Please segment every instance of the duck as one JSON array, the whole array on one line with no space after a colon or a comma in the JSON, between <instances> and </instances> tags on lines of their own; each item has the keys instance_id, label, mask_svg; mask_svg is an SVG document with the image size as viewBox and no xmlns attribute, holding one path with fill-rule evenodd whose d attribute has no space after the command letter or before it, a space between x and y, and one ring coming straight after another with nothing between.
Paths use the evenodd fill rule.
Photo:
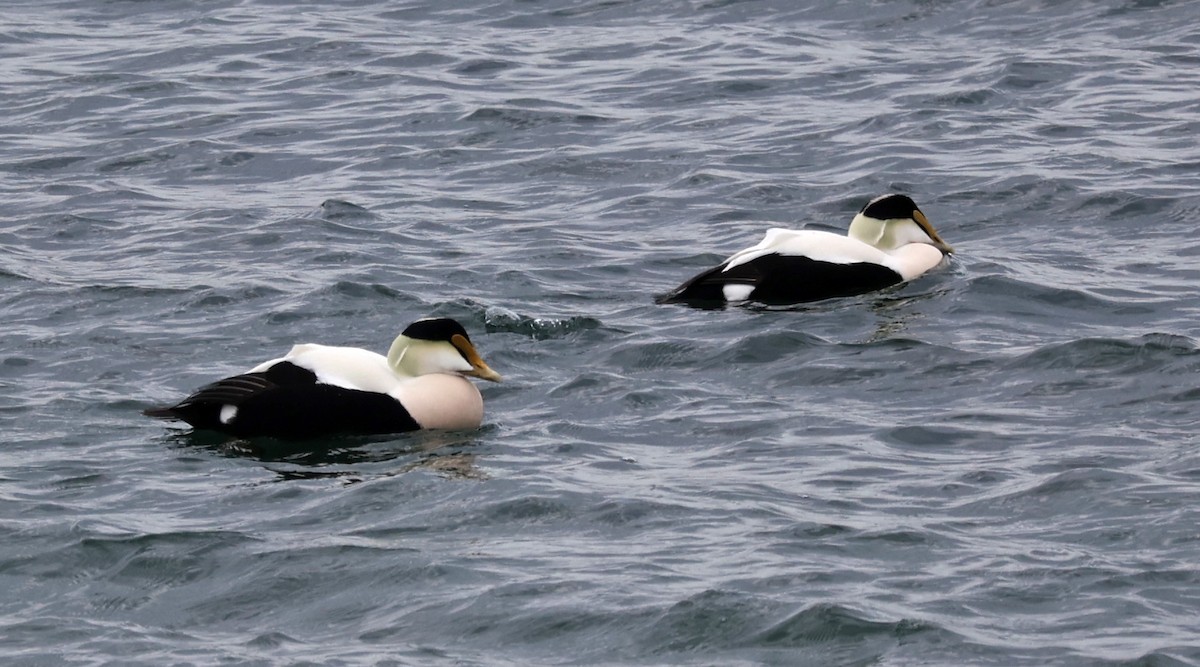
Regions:
<instances>
[{"instance_id":1,"label":"duck","mask_svg":"<svg viewBox=\"0 0 1200 667\"><path fill-rule=\"evenodd\" d=\"M265 361L243 373L208 384L174 405L144 409L148 417L185 422L197 430L209 430L240 438L267 437L295 440L337 435L379 435L426 429L461 430L479 428L483 417L483 396L469 377L498 382L503 378L484 362L461 323L449 318L424 318L409 324L394 341L386 356L365 349L309 343L295 344L285 356Z\"/></svg>"},{"instance_id":2,"label":"duck","mask_svg":"<svg viewBox=\"0 0 1200 667\"><path fill-rule=\"evenodd\" d=\"M912 198L902 194L885 194L868 201L854 217L845 236L821 230L771 228L757 245L736 252L718 266L702 272L657 299L657 303L677 303L701 307L720 307L726 304L754 302L770 305L786 305L868 293L917 278L942 263L955 250L942 239Z\"/></svg>"}]
</instances>

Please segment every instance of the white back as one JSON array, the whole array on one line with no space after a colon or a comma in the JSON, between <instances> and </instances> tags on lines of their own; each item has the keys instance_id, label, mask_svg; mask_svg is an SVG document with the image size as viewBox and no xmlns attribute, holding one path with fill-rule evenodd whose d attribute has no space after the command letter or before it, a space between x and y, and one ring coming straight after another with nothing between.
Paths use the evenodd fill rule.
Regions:
<instances>
[{"instance_id":1,"label":"white back","mask_svg":"<svg viewBox=\"0 0 1200 667\"><path fill-rule=\"evenodd\" d=\"M296 344L285 357L264 362L248 372L261 372L281 361L287 361L315 373L319 382L351 389L385 393L396 387L399 381L397 374L388 366L386 358L376 353L359 348L321 345L317 344Z\"/></svg>"},{"instance_id":2,"label":"white back","mask_svg":"<svg viewBox=\"0 0 1200 667\"><path fill-rule=\"evenodd\" d=\"M805 256L815 260L843 264L862 262L885 264L886 253L857 239L819 230L791 230L780 228L772 228L767 231L763 239L759 244L736 253L727 260L724 271L765 255L773 253L790 256Z\"/></svg>"},{"instance_id":3,"label":"white back","mask_svg":"<svg viewBox=\"0 0 1200 667\"><path fill-rule=\"evenodd\" d=\"M768 254L809 257L814 260L842 264L866 262L885 266L897 272L906 282L939 265L945 259L942 251L930 244L932 240L913 220L891 220L890 224L872 228L887 229L881 240L888 243L900 243L898 247L885 251L859 239L818 230L791 230L779 228L769 229L760 244L737 252L726 261L724 271ZM745 294L725 294L731 300L745 299ZM869 222L881 223L868 217Z\"/></svg>"}]
</instances>

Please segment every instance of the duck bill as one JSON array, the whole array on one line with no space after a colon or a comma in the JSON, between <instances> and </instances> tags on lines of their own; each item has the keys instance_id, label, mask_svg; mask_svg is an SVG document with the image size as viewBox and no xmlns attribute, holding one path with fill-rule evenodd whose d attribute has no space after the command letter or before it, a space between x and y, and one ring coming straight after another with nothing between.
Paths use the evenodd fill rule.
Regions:
<instances>
[{"instance_id":1,"label":"duck bill","mask_svg":"<svg viewBox=\"0 0 1200 667\"><path fill-rule=\"evenodd\" d=\"M955 252L955 249L951 246L938 238L934 237L934 241L933 245L945 254L951 254Z\"/></svg>"},{"instance_id":2,"label":"duck bill","mask_svg":"<svg viewBox=\"0 0 1200 667\"><path fill-rule=\"evenodd\" d=\"M953 254L954 248L942 240L931 224L922 212L918 210L913 212L913 218L930 238L933 242L932 245L941 251L946 254Z\"/></svg>"},{"instance_id":3,"label":"duck bill","mask_svg":"<svg viewBox=\"0 0 1200 667\"><path fill-rule=\"evenodd\" d=\"M467 338L459 334L455 334L451 339L451 343L457 348L471 366L471 370L462 372L461 374L495 382L502 381L502 376L491 369L481 357Z\"/></svg>"}]
</instances>

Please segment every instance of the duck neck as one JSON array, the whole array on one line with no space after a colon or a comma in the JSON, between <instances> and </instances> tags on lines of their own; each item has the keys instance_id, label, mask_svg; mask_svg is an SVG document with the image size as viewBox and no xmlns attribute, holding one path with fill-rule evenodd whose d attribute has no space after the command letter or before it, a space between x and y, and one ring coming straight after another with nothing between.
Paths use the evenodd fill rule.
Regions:
<instances>
[{"instance_id":1,"label":"duck neck","mask_svg":"<svg viewBox=\"0 0 1200 667\"><path fill-rule=\"evenodd\" d=\"M387 354L387 362L390 368L399 375L412 378L420 373L413 367L415 355L409 354L413 341L406 336L400 335L393 342Z\"/></svg>"},{"instance_id":2,"label":"duck neck","mask_svg":"<svg viewBox=\"0 0 1200 667\"><path fill-rule=\"evenodd\" d=\"M885 251L894 247L894 241L890 239L886 222L859 213L853 219L848 230L848 236Z\"/></svg>"}]
</instances>

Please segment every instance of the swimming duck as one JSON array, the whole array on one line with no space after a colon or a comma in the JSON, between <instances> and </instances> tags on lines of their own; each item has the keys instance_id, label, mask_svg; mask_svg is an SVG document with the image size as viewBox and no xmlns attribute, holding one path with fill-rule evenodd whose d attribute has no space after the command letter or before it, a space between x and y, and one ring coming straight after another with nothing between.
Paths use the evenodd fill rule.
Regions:
<instances>
[{"instance_id":1,"label":"swimming duck","mask_svg":"<svg viewBox=\"0 0 1200 667\"><path fill-rule=\"evenodd\" d=\"M186 422L196 429L213 430L240 437L266 436L293 439L339 434L381 434L424 429L468 429L480 426L484 410L479 390L465 376L500 382L501 377L482 360L461 324L449 318L427 318L411 323L393 342L386 357L364 349L313 344L296 344L286 356L266 361L241 374L208 384L175 405L144 410L146 416Z\"/></svg>"},{"instance_id":2,"label":"swimming duck","mask_svg":"<svg viewBox=\"0 0 1200 667\"><path fill-rule=\"evenodd\" d=\"M871 200L853 217L846 237L826 231L771 228L758 244L735 253L719 266L702 272L658 299L658 303L682 303L699 306L711 306L748 301L777 305L797 303L865 293L914 279L940 264L954 249L944 242L912 199L901 194L887 194Z\"/></svg>"}]
</instances>

